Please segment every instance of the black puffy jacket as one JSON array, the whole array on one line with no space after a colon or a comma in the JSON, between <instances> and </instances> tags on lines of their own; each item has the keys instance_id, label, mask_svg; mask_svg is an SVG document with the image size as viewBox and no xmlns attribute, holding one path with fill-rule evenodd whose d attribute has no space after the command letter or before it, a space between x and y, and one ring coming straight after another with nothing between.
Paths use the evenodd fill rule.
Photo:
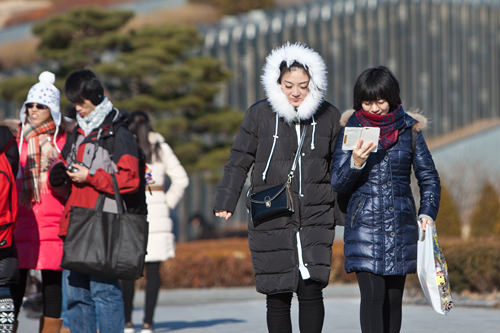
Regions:
<instances>
[{"instance_id":1,"label":"black puffy jacket","mask_svg":"<svg viewBox=\"0 0 500 333\"><path fill-rule=\"evenodd\" d=\"M340 112L328 102L323 102L318 108L315 115L314 143L312 119L300 121L300 131L307 130L299 164L292 182L292 189L295 211L291 217L281 217L261 224L256 227L249 220L249 243L251 252L257 290L266 294L276 293L296 290L299 276L298 266L299 262L297 243L297 232L299 232L304 266L308 269L312 279L327 285L329 277L331 258L331 246L333 241L335 220L334 211L334 192L329 183L332 153L339 124ZM223 180L217 188L215 210L223 210L234 211L248 171L254 165L251 176L251 191L255 192L274 185L284 184L291 168L299 140L295 123L289 124L278 117L278 137L265 179L263 174L270 156L275 132L275 114L267 100L263 100L252 106L246 113L237 137L233 145L229 159L225 167ZM302 194L299 198L300 187Z\"/></svg>"}]
</instances>

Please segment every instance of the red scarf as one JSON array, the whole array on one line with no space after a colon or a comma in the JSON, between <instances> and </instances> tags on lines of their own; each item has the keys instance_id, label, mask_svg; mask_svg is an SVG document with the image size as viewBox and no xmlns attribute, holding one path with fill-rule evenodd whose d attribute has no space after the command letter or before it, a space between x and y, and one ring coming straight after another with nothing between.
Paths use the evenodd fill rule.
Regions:
<instances>
[{"instance_id":1,"label":"red scarf","mask_svg":"<svg viewBox=\"0 0 500 333\"><path fill-rule=\"evenodd\" d=\"M51 120L34 127L27 123L24 128L24 132L21 134L28 143L28 147L26 164L24 168L21 197L21 204L30 208L32 202L40 202L41 197L41 193L45 193L48 189L46 184L47 178L47 169L51 158L57 156L57 151L53 145L52 135L55 133L56 127L53 121ZM46 138L40 144L40 135L46 134Z\"/></svg>"},{"instance_id":2,"label":"red scarf","mask_svg":"<svg viewBox=\"0 0 500 333\"><path fill-rule=\"evenodd\" d=\"M396 142L398 138L399 130L404 128L404 117L405 112L400 104L395 110L383 115L376 115L363 110L359 110L355 112L355 115L360 124L364 127L380 127L380 136L379 141L383 148L387 150L389 148Z\"/></svg>"}]
</instances>

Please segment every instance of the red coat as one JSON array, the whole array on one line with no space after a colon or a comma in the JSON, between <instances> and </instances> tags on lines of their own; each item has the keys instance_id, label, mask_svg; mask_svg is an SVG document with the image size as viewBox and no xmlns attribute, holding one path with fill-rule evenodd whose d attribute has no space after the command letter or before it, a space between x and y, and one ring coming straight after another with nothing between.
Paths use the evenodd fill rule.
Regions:
<instances>
[{"instance_id":1,"label":"red coat","mask_svg":"<svg viewBox=\"0 0 500 333\"><path fill-rule=\"evenodd\" d=\"M41 193L41 200L37 203L33 203L32 208L27 208L19 204L18 219L15 235L15 241L17 249L20 269L38 269L61 270L60 266L63 250L62 239L58 236L60 220L65 205L53 195L50 189L48 193ZM16 181L19 197L21 197L22 181L22 177L27 158L28 143L24 140L20 153L20 169ZM60 150L64 146L66 139L66 134L60 134L56 140L56 143Z\"/></svg>"}]
</instances>

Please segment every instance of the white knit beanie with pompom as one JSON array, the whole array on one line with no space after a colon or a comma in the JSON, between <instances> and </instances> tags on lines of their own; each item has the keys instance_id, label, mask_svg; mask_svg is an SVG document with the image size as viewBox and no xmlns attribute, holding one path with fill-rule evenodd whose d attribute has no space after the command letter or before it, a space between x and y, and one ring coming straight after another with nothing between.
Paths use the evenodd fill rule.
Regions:
<instances>
[{"instance_id":1,"label":"white knit beanie with pompom","mask_svg":"<svg viewBox=\"0 0 500 333\"><path fill-rule=\"evenodd\" d=\"M39 76L39 82L32 86L29 91L26 99L20 111L20 119L23 125L26 118L26 104L31 103L43 104L49 107L53 121L57 128L61 123L60 100L60 92L54 84L55 82L55 76L52 72L44 71Z\"/></svg>"}]
</instances>

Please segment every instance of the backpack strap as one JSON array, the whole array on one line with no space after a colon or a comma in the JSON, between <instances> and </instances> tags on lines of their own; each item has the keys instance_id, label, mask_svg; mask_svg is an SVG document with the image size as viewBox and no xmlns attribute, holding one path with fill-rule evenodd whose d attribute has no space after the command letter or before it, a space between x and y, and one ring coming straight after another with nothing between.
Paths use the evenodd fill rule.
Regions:
<instances>
[{"instance_id":1,"label":"backpack strap","mask_svg":"<svg viewBox=\"0 0 500 333\"><path fill-rule=\"evenodd\" d=\"M15 137L13 136L12 135L9 141L0 152L0 154L2 154L6 152L11 146L15 141Z\"/></svg>"}]
</instances>

